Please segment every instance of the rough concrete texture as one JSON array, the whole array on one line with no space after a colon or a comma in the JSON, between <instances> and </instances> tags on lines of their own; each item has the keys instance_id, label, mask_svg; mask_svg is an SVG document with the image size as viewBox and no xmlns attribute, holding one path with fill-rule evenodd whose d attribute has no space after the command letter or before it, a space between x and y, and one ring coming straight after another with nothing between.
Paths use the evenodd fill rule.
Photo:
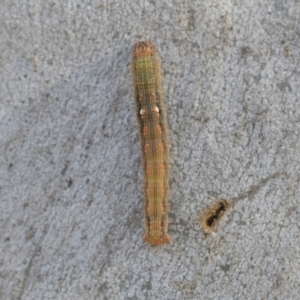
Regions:
<instances>
[{"instance_id":1,"label":"rough concrete texture","mask_svg":"<svg viewBox=\"0 0 300 300\"><path fill-rule=\"evenodd\" d=\"M2 0L0 12L0 154L0 299L269 299L299 299L300 287L300 187L300 112L298 100L300 95L300 2L295 0L239 1L230 0L194 1L128 1L72 0L68 1ZM130 57L133 44L142 39L152 39L162 59L163 81L170 136L172 172L171 177L170 217L171 244L161 247L151 247L142 241L142 172L130 77ZM215 233L204 236L198 221L200 211L221 198L235 203L221 220Z\"/></svg>"}]
</instances>

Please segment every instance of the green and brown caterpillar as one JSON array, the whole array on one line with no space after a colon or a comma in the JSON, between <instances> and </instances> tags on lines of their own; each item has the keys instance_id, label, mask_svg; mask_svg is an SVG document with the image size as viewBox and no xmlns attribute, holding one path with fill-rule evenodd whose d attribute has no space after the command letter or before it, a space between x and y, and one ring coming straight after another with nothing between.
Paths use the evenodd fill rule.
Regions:
<instances>
[{"instance_id":1,"label":"green and brown caterpillar","mask_svg":"<svg viewBox=\"0 0 300 300\"><path fill-rule=\"evenodd\" d=\"M141 148L144 177L144 195L145 201L144 205L145 215L145 231L144 240L152 245L158 245L170 242L170 237L168 234L168 219L167 215L168 205L169 183L169 148L166 115L163 103L163 97L160 66L158 55L153 45L150 41L144 41L138 42L134 45L132 57L132 71L134 96L139 132Z\"/></svg>"}]
</instances>

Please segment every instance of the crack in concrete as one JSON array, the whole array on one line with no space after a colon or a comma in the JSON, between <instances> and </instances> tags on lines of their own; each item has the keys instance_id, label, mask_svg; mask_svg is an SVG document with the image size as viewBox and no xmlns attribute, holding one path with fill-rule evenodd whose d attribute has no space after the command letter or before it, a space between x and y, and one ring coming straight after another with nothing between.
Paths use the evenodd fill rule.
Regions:
<instances>
[{"instance_id":1,"label":"crack in concrete","mask_svg":"<svg viewBox=\"0 0 300 300\"><path fill-rule=\"evenodd\" d=\"M230 199L229 201L232 201L234 205L237 201L244 199L248 197L252 197L256 195L260 190L263 187L272 179L274 179L280 177L280 175L284 175L287 176L287 173L283 171L279 171L281 172L277 172L265 178L260 180L258 183L251 186L250 186L249 190L241 194L236 197Z\"/></svg>"},{"instance_id":2,"label":"crack in concrete","mask_svg":"<svg viewBox=\"0 0 300 300\"><path fill-rule=\"evenodd\" d=\"M15 298L18 300L21 300L23 296L26 286L33 263L34 258L40 254L42 248L41 245L48 231L48 226L46 226L43 231L42 234L42 235L38 243L35 247L34 251L29 260L29 262L24 272L24 274L22 277L22 279L20 287L18 287L18 294Z\"/></svg>"}]
</instances>

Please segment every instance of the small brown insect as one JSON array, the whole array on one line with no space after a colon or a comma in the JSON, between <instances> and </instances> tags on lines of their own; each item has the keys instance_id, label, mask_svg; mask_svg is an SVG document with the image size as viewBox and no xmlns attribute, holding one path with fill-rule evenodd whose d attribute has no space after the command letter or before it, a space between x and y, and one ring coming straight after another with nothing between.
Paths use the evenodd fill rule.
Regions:
<instances>
[{"instance_id":1,"label":"small brown insect","mask_svg":"<svg viewBox=\"0 0 300 300\"><path fill-rule=\"evenodd\" d=\"M203 230L206 234L213 232L216 228L220 220L230 206L230 204L225 200L221 199L209 207L200 212L200 224Z\"/></svg>"},{"instance_id":2,"label":"small brown insect","mask_svg":"<svg viewBox=\"0 0 300 300\"><path fill-rule=\"evenodd\" d=\"M149 41L135 43L133 50L132 59L132 72L134 96L139 131L144 177L144 190L145 230L144 240L152 245L158 245L170 242L170 237L168 234L168 220L167 216L169 185L169 149L166 117L163 100L160 65L158 56L153 44Z\"/></svg>"}]
</instances>

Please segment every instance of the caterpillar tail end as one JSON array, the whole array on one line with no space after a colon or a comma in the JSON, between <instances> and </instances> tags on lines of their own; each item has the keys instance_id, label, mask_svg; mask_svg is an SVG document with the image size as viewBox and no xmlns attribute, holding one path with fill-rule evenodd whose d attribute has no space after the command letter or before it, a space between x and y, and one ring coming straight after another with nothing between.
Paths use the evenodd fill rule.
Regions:
<instances>
[{"instance_id":1,"label":"caterpillar tail end","mask_svg":"<svg viewBox=\"0 0 300 300\"><path fill-rule=\"evenodd\" d=\"M154 236L147 234L145 234L143 238L145 242L146 242L153 246L158 246L164 244L169 243L171 239L170 235L166 234L165 234L162 236Z\"/></svg>"}]
</instances>

